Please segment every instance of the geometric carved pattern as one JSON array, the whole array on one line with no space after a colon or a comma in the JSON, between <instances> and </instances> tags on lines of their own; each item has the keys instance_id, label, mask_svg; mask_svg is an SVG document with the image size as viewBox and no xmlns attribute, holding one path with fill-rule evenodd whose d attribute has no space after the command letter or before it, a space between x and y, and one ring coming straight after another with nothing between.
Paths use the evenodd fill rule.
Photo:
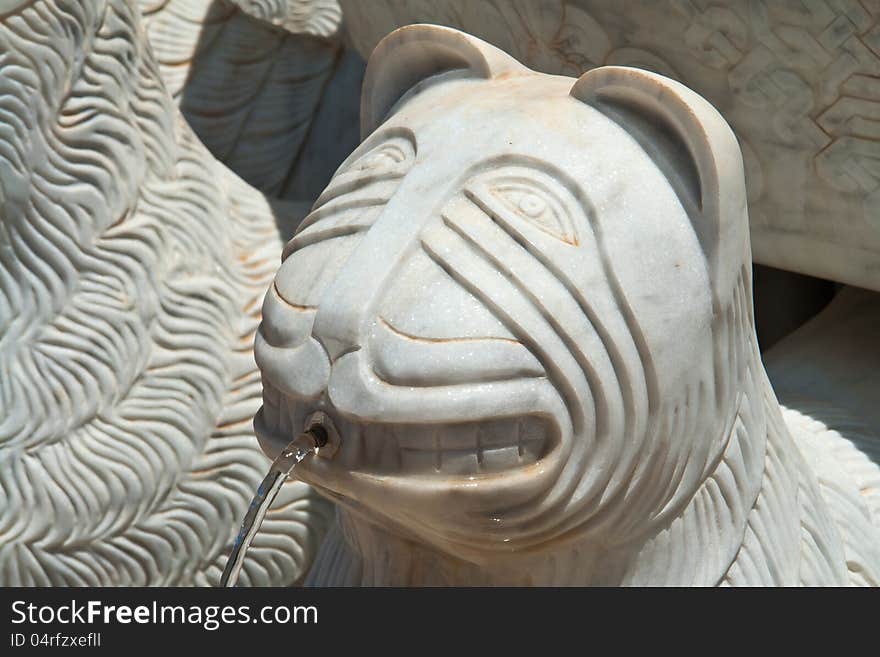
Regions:
<instances>
[{"instance_id":1,"label":"geometric carved pattern","mask_svg":"<svg viewBox=\"0 0 880 657\"><path fill-rule=\"evenodd\" d=\"M875 76L880 69L880 23L877 18L879 4L870 11L859 3L834 1L805 3L800 12L790 6L801 3L750 4L744 21L732 8L685 0L674 4L692 22L685 34L687 44L712 67L727 70L730 87L745 104L769 114L769 119L781 141L786 144L813 148L817 175L836 189L846 192L872 191L880 185L880 151L876 143L880 136L880 80ZM752 38L748 38L747 24L751 26Z\"/></svg>"},{"instance_id":2,"label":"geometric carved pattern","mask_svg":"<svg viewBox=\"0 0 880 657\"><path fill-rule=\"evenodd\" d=\"M461 0L381 0L369 4L340 0L353 43L366 56L385 33L406 23L431 22L462 29L503 49L536 71L573 76L595 66L614 64L646 68L679 80L713 102L732 126L742 146L749 197L753 255L757 262L880 290L880 48L880 0L675 0L669 4L637 0L627 4L624 20L618 3L606 0L521 0L472 3Z\"/></svg>"}]
</instances>

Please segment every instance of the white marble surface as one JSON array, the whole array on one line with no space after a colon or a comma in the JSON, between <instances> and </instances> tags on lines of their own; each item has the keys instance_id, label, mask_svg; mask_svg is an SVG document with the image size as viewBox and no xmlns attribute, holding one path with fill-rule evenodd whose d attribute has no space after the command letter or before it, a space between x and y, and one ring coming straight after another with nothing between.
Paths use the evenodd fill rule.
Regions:
<instances>
[{"instance_id":1,"label":"white marble surface","mask_svg":"<svg viewBox=\"0 0 880 657\"><path fill-rule=\"evenodd\" d=\"M435 23L463 29L499 47L537 71L575 76L600 65L629 65L649 69L681 81L711 101L733 126L743 151L750 212L753 252L756 262L880 291L880 81L880 5L876 2L845 2L785 0L763 2L692 0L668 3L638 0L621 3L611 0L398 0L341 0L348 32L365 58L387 32L409 23Z\"/></svg>"},{"instance_id":2,"label":"white marble surface","mask_svg":"<svg viewBox=\"0 0 880 657\"><path fill-rule=\"evenodd\" d=\"M204 585L217 583L239 523L268 463L256 446L250 419L259 406L260 382L252 351L261 300L275 268L281 247L277 228L295 208L270 202L214 160L180 116L162 81L133 2L52 2L3 3L0 25L0 585ZM286 486L250 553L242 583L288 585L300 580L316 550L328 515L326 504L299 482Z\"/></svg>"},{"instance_id":3,"label":"white marble surface","mask_svg":"<svg viewBox=\"0 0 880 657\"><path fill-rule=\"evenodd\" d=\"M341 504L338 519L309 577L314 584L648 584L656 585L843 584L875 576L880 564L872 550L850 551L842 518L831 511L802 444L793 442L763 368L754 334L746 189L740 150L730 128L708 101L673 80L633 68L603 67L575 79L532 72L501 51L469 35L436 26L410 26L388 35L370 56L362 101L363 143L341 167L284 251L284 261L266 298L254 353L263 376L264 404L255 422L264 450L272 456L296 434L312 411L325 410L342 436L336 456L305 461L296 474Z\"/></svg>"}]
</instances>

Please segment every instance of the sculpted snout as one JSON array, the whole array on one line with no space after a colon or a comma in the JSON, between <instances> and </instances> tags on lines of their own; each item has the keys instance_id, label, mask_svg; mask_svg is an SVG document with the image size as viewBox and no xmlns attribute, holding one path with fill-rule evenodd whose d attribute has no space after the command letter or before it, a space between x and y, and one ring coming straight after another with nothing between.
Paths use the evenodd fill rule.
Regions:
<instances>
[{"instance_id":1,"label":"sculpted snout","mask_svg":"<svg viewBox=\"0 0 880 657\"><path fill-rule=\"evenodd\" d=\"M312 399L321 395L326 388L330 374L330 360L324 348L311 333L315 312L314 308L292 304L281 296L277 287L274 283L267 293L263 306L263 319L255 339L255 358L264 378L284 394L294 398Z\"/></svg>"},{"instance_id":2,"label":"sculpted snout","mask_svg":"<svg viewBox=\"0 0 880 657\"><path fill-rule=\"evenodd\" d=\"M454 400L467 398L466 388L490 388L504 382L543 378L545 373L541 364L523 344L509 337L473 335L481 325L469 325L468 316L459 317L461 337L447 337L450 328L444 318L422 321L420 335L414 335L396 326L381 315L376 315L363 332L354 333L350 339L340 339L340 331L326 333L321 327L340 327L346 323L315 321L322 316L322 308L292 304L281 295L277 285L273 285L264 299L263 320L256 338L255 356L266 383L292 399L304 401L317 399L327 392L331 402L345 406L341 410L350 416L391 421L404 389L420 388L424 395L435 389L438 403L445 399L450 421L459 420L462 410ZM335 319L344 319L346 314L337 312L332 315Z\"/></svg>"},{"instance_id":3,"label":"sculpted snout","mask_svg":"<svg viewBox=\"0 0 880 657\"><path fill-rule=\"evenodd\" d=\"M569 432L556 424L565 413L540 361L531 350L504 329L487 309L420 251L402 260L399 275L374 299L364 296L337 307L328 304L337 282L332 282L316 305L291 303L283 294L295 262L286 262L265 298L262 323L256 342L256 358L263 375L264 405L254 424L267 455L273 456L299 431L315 409L329 414L342 438L340 453L329 463L304 464L300 476L335 490L341 472L364 472L387 475L447 477L470 477L517 470L519 474L498 484L506 490L560 443L560 434ZM557 470L549 463L519 491L526 496ZM423 303L439 302L449 312L441 313L419 305L407 297L416 293ZM337 329L357 326L348 339ZM494 488L483 490L492 499ZM314 467L317 479L308 479Z\"/></svg>"},{"instance_id":4,"label":"sculpted snout","mask_svg":"<svg viewBox=\"0 0 880 657\"><path fill-rule=\"evenodd\" d=\"M329 251L336 255L356 240L356 235L343 236L343 244L319 244L294 252L285 260L264 300L263 319L255 341L255 356L265 381L293 400L315 400L328 389L332 365L345 355L359 350L365 338L364 318L380 286L370 284L377 273L349 266L335 272L323 256Z\"/></svg>"}]
</instances>

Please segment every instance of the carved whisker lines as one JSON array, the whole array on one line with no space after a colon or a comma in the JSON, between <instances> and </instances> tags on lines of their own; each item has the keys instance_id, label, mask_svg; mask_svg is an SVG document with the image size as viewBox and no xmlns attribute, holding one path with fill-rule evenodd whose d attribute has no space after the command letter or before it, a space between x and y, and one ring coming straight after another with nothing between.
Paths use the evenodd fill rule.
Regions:
<instances>
[{"instance_id":1,"label":"carved whisker lines","mask_svg":"<svg viewBox=\"0 0 880 657\"><path fill-rule=\"evenodd\" d=\"M487 336L483 337L459 338L443 338L423 337L408 333L399 329L394 326L385 318L380 316L378 320L381 324L394 334L412 341L437 344L448 343L475 342L494 341L507 342L513 344L520 344L516 341L508 338Z\"/></svg>"},{"instance_id":2,"label":"carved whisker lines","mask_svg":"<svg viewBox=\"0 0 880 657\"><path fill-rule=\"evenodd\" d=\"M465 338L423 338L402 332L380 317L371 351L373 373L380 381L396 386L408 386L416 388L474 384L546 378L542 367L521 343L515 340L487 337Z\"/></svg>"},{"instance_id":3,"label":"carved whisker lines","mask_svg":"<svg viewBox=\"0 0 880 657\"><path fill-rule=\"evenodd\" d=\"M472 241L471 237L460 232L454 224L445 224L447 228L434 239L431 229L423 233L422 246L432 259L488 307L498 318L536 357L544 365L572 412L578 431L585 429L583 416L575 409L579 407L573 400L582 397L569 382L576 378L563 375L566 360L562 353L568 353L565 341L556 332L552 318L527 290L521 289L518 283L496 268L497 264L488 253ZM489 279L497 286L503 279L505 291L491 296L486 290L491 290L493 286L487 283ZM461 241L460 249L449 246L449 234L459 237ZM558 358L551 357L551 351L560 351Z\"/></svg>"},{"instance_id":4,"label":"carved whisker lines","mask_svg":"<svg viewBox=\"0 0 880 657\"><path fill-rule=\"evenodd\" d=\"M629 449L619 471L623 478L628 477L637 462L639 441L637 437L645 430L647 415L647 382L643 380L646 375L634 337L628 334L622 341L623 346L633 341L634 357L637 366L632 374L622 353L622 347L611 335L605 324L581 291L577 287L562 267L552 263L541 250L535 247L506 215L506 211L495 201L466 188L464 192L467 198L509 235L523 250L527 252L546 269L547 273L564 286L567 292L576 303L598 336L611 364L623 404L624 439L621 444L624 450ZM584 348L576 352L583 367L588 367ZM645 384L644 392L641 385L636 382ZM572 325L577 326L579 322L574 321Z\"/></svg>"},{"instance_id":5,"label":"carved whisker lines","mask_svg":"<svg viewBox=\"0 0 880 657\"><path fill-rule=\"evenodd\" d=\"M377 194L375 190L367 190L368 194L359 189L357 193L335 197L320 206L316 204L306 217L304 217L298 228L299 233L324 219L347 211L386 205L396 186L381 190ZM400 177L394 177L393 181L399 181Z\"/></svg>"},{"instance_id":6,"label":"carved whisker lines","mask_svg":"<svg viewBox=\"0 0 880 657\"><path fill-rule=\"evenodd\" d=\"M465 195L472 202L515 241L522 249L526 251L546 269L548 273L564 286L567 292L578 305L600 338L614 368L622 393L625 397L624 402L628 415L637 407L633 394L634 388L619 347L612 338L604 323L581 292L562 268L554 264L541 250L537 248L517 229L513 223L505 218L505 214L498 204L468 189L464 190Z\"/></svg>"},{"instance_id":7,"label":"carved whisker lines","mask_svg":"<svg viewBox=\"0 0 880 657\"><path fill-rule=\"evenodd\" d=\"M577 472L583 471L587 458L598 458L616 464L624 447L637 451L631 443L633 436L624 428L627 423L626 410L620 383L616 378L609 353L601 351L602 342L594 328L585 323L583 309L556 274L555 269L549 269L516 240L493 222L480 209L479 215L460 220L443 215L444 223L469 243L471 247L501 271L530 301L552 327L554 332L563 342L568 353L575 361L587 388L595 403L595 421L594 434L588 440L596 442L585 454L572 459L572 469ZM603 490L614 473L614 468L607 468L599 477L593 477L590 471L581 477L578 499L584 506L595 501L595 495ZM625 435L625 440L608 442L608 437L619 433ZM539 294L536 290L552 290L549 294ZM598 349L590 347L591 342L599 342ZM606 372L605 376L599 375L599 368ZM580 385L576 377L572 385Z\"/></svg>"},{"instance_id":8,"label":"carved whisker lines","mask_svg":"<svg viewBox=\"0 0 880 657\"><path fill-rule=\"evenodd\" d=\"M371 198L383 203L388 199L405 174L400 172L389 172L380 174L374 173L359 176L355 174L341 174L345 178L333 180L316 201L309 216L318 212L315 220L319 219L332 209L331 202L334 206L337 200L355 192L366 197ZM340 205L346 201L337 201ZM351 180L349 176L355 176Z\"/></svg>"},{"instance_id":9,"label":"carved whisker lines","mask_svg":"<svg viewBox=\"0 0 880 657\"><path fill-rule=\"evenodd\" d=\"M575 348L567 334L559 332L558 322L528 288L509 275L504 266L468 237L460 235L450 227L438 228L424 231L422 243L427 253L490 309L535 356L542 365L566 406L575 433L570 440L578 445L567 465L577 473L567 476L563 474L545 502L554 505L567 504L583 473L584 453L592 453L606 436L597 436L597 426L608 427L608 420L600 389L594 395L586 376L572 353ZM535 518L536 510L523 508L511 514L520 522L528 518L539 524L554 521L552 513ZM598 479L611 475L600 471Z\"/></svg>"},{"instance_id":10,"label":"carved whisker lines","mask_svg":"<svg viewBox=\"0 0 880 657\"><path fill-rule=\"evenodd\" d=\"M282 258L311 245L334 238L366 232L373 225L383 209L384 204L359 206L345 211L338 215L327 216L320 221L305 228L301 228L285 247Z\"/></svg>"},{"instance_id":11,"label":"carved whisker lines","mask_svg":"<svg viewBox=\"0 0 880 657\"><path fill-rule=\"evenodd\" d=\"M582 201L594 232L603 271L610 287L620 313L625 321L639 357L647 390L648 420L655 418L660 404L659 382L656 374L654 361L643 332L631 308L613 268L607 248L605 244L601 223L596 219L597 213L590 203Z\"/></svg>"},{"instance_id":12,"label":"carved whisker lines","mask_svg":"<svg viewBox=\"0 0 880 657\"><path fill-rule=\"evenodd\" d=\"M565 405L570 411L569 415L574 417L575 413L572 411L573 393L564 382L564 378L540 345L545 343L539 341L541 336L546 334L546 329L539 328L533 331L525 329L534 321L532 317L515 317L507 311L504 297L486 294L485 289L492 289L484 284L487 276L491 279L497 278L497 273L487 268L479 268L475 271L460 261L460 255L468 251L469 247L457 251L445 244L441 238L435 246L430 235L423 234L421 244L427 255L451 277L483 303L504 326L520 339L523 344L527 347L546 368L551 381L560 381L564 383L554 385L559 391Z\"/></svg>"}]
</instances>

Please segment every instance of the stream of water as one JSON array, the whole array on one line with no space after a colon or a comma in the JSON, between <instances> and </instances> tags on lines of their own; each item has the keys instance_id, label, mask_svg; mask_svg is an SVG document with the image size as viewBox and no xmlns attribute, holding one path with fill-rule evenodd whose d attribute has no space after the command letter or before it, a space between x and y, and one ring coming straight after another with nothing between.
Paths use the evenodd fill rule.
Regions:
<instances>
[{"instance_id":1,"label":"stream of water","mask_svg":"<svg viewBox=\"0 0 880 657\"><path fill-rule=\"evenodd\" d=\"M287 478L297 465L326 442L326 434L313 427L290 442L272 464L268 473L263 480L250 504L224 569L220 582L220 587L232 587L236 586L247 552L262 523L267 512Z\"/></svg>"}]
</instances>

